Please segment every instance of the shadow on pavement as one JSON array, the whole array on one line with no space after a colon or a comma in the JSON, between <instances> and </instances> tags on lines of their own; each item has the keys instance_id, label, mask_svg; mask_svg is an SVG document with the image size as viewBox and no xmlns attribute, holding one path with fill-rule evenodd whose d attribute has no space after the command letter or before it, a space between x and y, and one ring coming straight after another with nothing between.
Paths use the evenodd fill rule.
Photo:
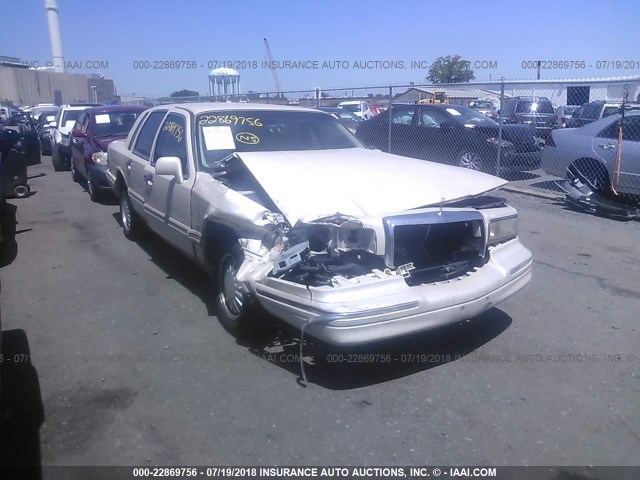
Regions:
<instances>
[{"instance_id":1,"label":"shadow on pavement","mask_svg":"<svg viewBox=\"0 0 640 480\"><path fill-rule=\"evenodd\" d=\"M494 308L473 319L428 332L360 346L346 348L332 346L305 336L303 351L308 381L330 389L350 389L384 382L436 367L449 362L459 360L499 335L508 328L512 321L510 317L499 309ZM166 278L175 280L201 299L206 306L209 315L216 316L212 300L212 278L184 257L176 253L175 249L150 231L136 243L150 256L151 260L167 274ZM300 347L298 330L263 312L267 332L260 336L248 338L237 338L236 342L253 354L290 372L298 379L301 375L299 357ZM119 222L119 213L113 213L114 218Z\"/></svg>"},{"instance_id":2,"label":"shadow on pavement","mask_svg":"<svg viewBox=\"0 0 640 480\"><path fill-rule=\"evenodd\" d=\"M530 172L516 169L502 169L500 177L509 181L513 181L532 180L541 176Z\"/></svg>"},{"instance_id":3,"label":"shadow on pavement","mask_svg":"<svg viewBox=\"0 0 640 480\"><path fill-rule=\"evenodd\" d=\"M41 478L41 461L39 429L44 420L44 410L41 397L37 371L32 365L29 345L26 333L20 329L2 332L3 361L2 368L3 394L4 393L1 437L0 464L3 468L15 466L26 466L31 468L21 470L21 478Z\"/></svg>"},{"instance_id":4,"label":"shadow on pavement","mask_svg":"<svg viewBox=\"0 0 640 480\"><path fill-rule=\"evenodd\" d=\"M510 326L512 319L502 311L494 308L473 319L427 332L359 346L337 347L306 337L303 352L306 364L305 369L309 382L334 390L352 389L386 382L459 360L464 361L464 357L501 334ZM288 325L280 325L273 334L249 339L237 339L237 343L248 348L249 352L279 366L300 378L299 349L299 332Z\"/></svg>"},{"instance_id":5,"label":"shadow on pavement","mask_svg":"<svg viewBox=\"0 0 640 480\"><path fill-rule=\"evenodd\" d=\"M528 186L538 189L546 190L550 191L557 192L564 194L565 193L562 189L557 183L563 180L558 180L556 181L545 181L534 183Z\"/></svg>"}]
</instances>

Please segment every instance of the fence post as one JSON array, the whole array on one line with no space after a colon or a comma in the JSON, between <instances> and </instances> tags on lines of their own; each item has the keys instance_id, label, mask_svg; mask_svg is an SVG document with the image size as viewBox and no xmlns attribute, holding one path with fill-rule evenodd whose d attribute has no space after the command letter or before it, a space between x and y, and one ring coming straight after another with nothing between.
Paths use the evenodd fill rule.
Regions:
<instances>
[{"instance_id":1,"label":"fence post","mask_svg":"<svg viewBox=\"0 0 640 480\"><path fill-rule=\"evenodd\" d=\"M266 103L268 104L270 103L269 94L270 93L266 93Z\"/></svg>"},{"instance_id":2,"label":"fence post","mask_svg":"<svg viewBox=\"0 0 640 480\"><path fill-rule=\"evenodd\" d=\"M316 97L316 108L319 108L320 106L320 89L318 88L315 89Z\"/></svg>"},{"instance_id":3,"label":"fence post","mask_svg":"<svg viewBox=\"0 0 640 480\"><path fill-rule=\"evenodd\" d=\"M389 114L388 115L388 153L391 153L392 135L392 123L391 119L392 113L392 107L393 87L389 85L389 91L388 110Z\"/></svg>"},{"instance_id":4,"label":"fence post","mask_svg":"<svg viewBox=\"0 0 640 480\"><path fill-rule=\"evenodd\" d=\"M502 111L504 100L504 77L501 77L500 102L500 107L498 113L498 120L499 124L498 133L498 146L496 164L496 176L500 176L501 170L502 139L503 122Z\"/></svg>"}]
</instances>

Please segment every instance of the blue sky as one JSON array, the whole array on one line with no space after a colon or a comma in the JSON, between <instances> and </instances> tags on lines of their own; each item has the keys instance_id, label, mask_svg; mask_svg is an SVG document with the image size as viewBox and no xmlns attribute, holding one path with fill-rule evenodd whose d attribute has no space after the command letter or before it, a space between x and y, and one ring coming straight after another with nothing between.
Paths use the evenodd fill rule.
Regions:
<instances>
[{"instance_id":1,"label":"blue sky","mask_svg":"<svg viewBox=\"0 0 640 480\"><path fill-rule=\"evenodd\" d=\"M640 10L637 0L597 1L498 0L472 1L454 0L440 1L301 1L111 0L58 0L64 57L67 62L107 61L109 67L98 72L115 81L119 94L161 96L185 88L207 94L208 61L256 61L259 68L240 70L243 90L275 91L270 71L261 67L265 57L263 38L267 36L275 60L308 60L349 62L349 68L320 68L313 70L281 69L278 73L283 90L319 87L327 88L422 82L428 71L410 68L413 60L429 63L439 56L458 54L472 62L485 60L497 62L497 69L475 69L475 77L481 80L503 76L509 79L535 78L535 71L521 68L526 60L585 61L585 69L543 69L542 78L553 78L640 75L640 36L638 29ZM0 31L0 54L42 64L50 60L51 52L43 0L0 0L0 8L6 21ZM133 69L133 61L194 60L198 68L169 70ZM405 69L353 69L353 61L403 61ZM633 69L597 68L597 63L606 60L629 60L637 63ZM73 71L88 73L84 68Z\"/></svg>"}]
</instances>

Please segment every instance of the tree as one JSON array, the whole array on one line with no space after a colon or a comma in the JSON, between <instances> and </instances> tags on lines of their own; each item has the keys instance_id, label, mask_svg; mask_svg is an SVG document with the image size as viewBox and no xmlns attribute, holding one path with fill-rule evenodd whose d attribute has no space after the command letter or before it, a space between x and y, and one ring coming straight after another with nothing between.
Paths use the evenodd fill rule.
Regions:
<instances>
[{"instance_id":1,"label":"tree","mask_svg":"<svg viewBox=\"0 0 640 480\"><path fill-rule=\"evenodd\" d=\"M467 82L475 78L473 70L469 68L470 62L462 59L458 54L453 56L439 57L431 64L428 74L427 81L434 83L454 83Z\"/></svg>"},{"instance_id":2,"label":"tree","mask_svg":"<svg viewBox=\"0 0 640 480\"><path fill-rule=\"evenodd\" d=\"M183 90L175 91L170 94L171 99L172 98L177 97L198 97L199 93L195 91L184 89Z\"/></svg>"}]
</instances>

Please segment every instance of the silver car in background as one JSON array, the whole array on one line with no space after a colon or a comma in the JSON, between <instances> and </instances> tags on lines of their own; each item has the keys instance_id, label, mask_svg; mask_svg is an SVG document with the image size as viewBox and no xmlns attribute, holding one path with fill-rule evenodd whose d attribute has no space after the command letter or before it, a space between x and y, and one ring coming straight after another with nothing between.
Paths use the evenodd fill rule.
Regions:
<instances>
[{"instance_id":1,"label":"silver car in background","mask_svg":"<svg viewBox=\"0 0 640 480\"><path fill-rule=\"evenodd\" d=\"M565 179L568 166L573 165L597 190L605 192L609 190L614 175L616 159L618 131L621 114L614 114L579 128L556 129L551 132L551 140L543 150L541 167L547 172ZM619 177L616 189L621 193L640 195L640 110L626 113L623 126L622 158Z\"/></svg>"}]
</instances>

